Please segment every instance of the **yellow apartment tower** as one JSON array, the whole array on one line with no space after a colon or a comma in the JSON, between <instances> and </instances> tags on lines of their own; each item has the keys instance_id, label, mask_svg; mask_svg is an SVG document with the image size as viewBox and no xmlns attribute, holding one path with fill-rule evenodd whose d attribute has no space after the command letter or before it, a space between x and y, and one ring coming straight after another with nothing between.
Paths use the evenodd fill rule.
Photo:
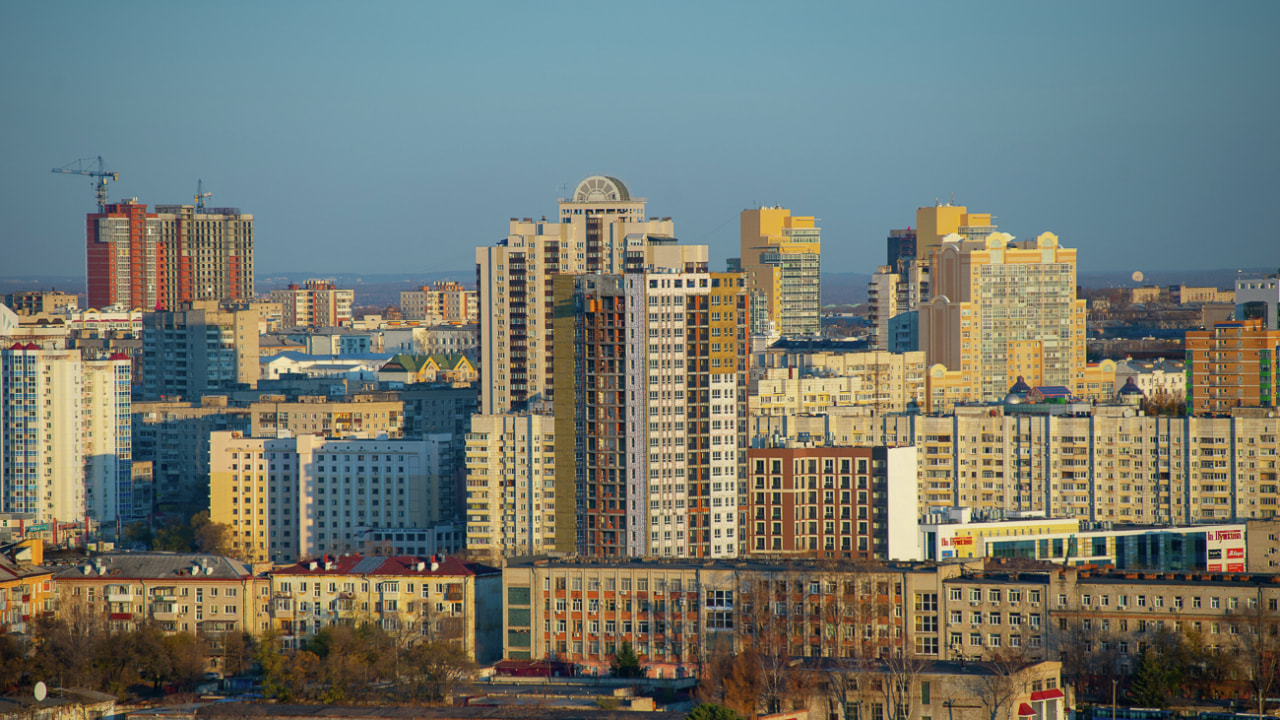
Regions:
<instances>
[{"instance_id":1,"label":"yellow apartment tower","mask_svg":"<svg viewBox=\"0 0 1280 720\"><path fill-rule=\"evenodd\" d=\"M820 282L820 231L813 216L792 216L790 209L774 206L742 211L740 218L740 254L741 270L747 274L750 294L763 299L774 330L784 336L814 335L820 332L821 287Z\"/></svg>"},{"instance_id":2,"label":"yellow apartment tower","mask_svg":"<svg viewBox=\"0 0 1280 720\"><path fill-rule=\"evenodd\" d=\"M929 365L929 410L944 413L956 402L1000 400L1020 376L1031 386L1064 386L1077 395L1086 394L1085 301L1076 297L1076 250L1061 247L1056 236L1046 232L1033 241L1015 242L1012 235L994 232L981 239L967 239L956 233L947 236L936 252L932 276L932 299L920 309L920 340Z\"/></svg>"}]
</instances>

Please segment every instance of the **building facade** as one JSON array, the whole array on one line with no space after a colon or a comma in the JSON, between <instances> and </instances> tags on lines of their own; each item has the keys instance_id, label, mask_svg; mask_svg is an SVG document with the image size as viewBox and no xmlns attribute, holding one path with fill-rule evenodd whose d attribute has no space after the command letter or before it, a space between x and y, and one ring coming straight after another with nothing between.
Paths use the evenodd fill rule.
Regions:
<instances>
[{"instance_id":1,"label":"building facade","mask_svg":"<svg viewBox=\"0 0 1280 720\"><path fill-rule=\"evenodd\" d=\"M327 396L299 396L296 401L287 401L284 395L261 395L259 401L250 405L249 410L252 420L251 436L269 438L313 434L329 438L379 438L398 439L404 436L404 404L391 393L346 395L339 402Z\"/></svg>"},{"instance_id":2,"label":"building facade","mask_svg":"<svg viewBox=\"0 0 1280 720\"><path fill-rule=\"evenodd\" d=\"M753 447L747 451L748 483L744 521L740 529L740 553L749 557L880 560L916 558L918 542L902 520L917 513L915 448L826 447L809 443L783 443L778 447Z\"/></svg>"},{"instance_id":3,"label":"building facade","mask_svg":"<svg viewBox=\"0 0 1280 720\"><path fill-rule=\"evenodd\" d=\"M924 352L893 353L881 351L835 352L821 351L813 352L772 348L763 353L765 367L762 377L756 381L751 401L751 414L774 415L837 412L836 408L859 408L881 413L905 412L909 409L924 407L926 396L926 368Z\"/></svg>"},{"instance_id":4,"label":"building facade","mask_svg":"<svg viewBox=\"0 0 1280 720\"><path fill-rule=\"evenodd\" d=\"M85 375L80 353L74 350L40 350L32 343L16 344L0 353L0 454L0 481L3 487L3 513L32 513L38 522L78 521L86 514L84 474L86 467L85 431L88 420L84 417ZM102 429L107 432L115 432L112 425Z\"/></svg>"},{"instance_id":5,"label":"building facade","mask_svg":"<svg viewBox=\"0 0 1280 720\"><path fill-rule=\"evenodd\" d=\"M956 506L971 507L975 517L998 518L1018 511L1085 520L1161 524L1188 524L1269 518L1277 514L1277 439L1280 421L1259 410L1238 410L1228 418L1145 416L1130 407L1075 405L1006 406L992 405L961 408L952 416L888 415L873 416L839 415L751 417L749 434L753 438L828 438L829 445L914 445L917 449L919 514Z\"/></svg>"},{"instance_id":6,"label":"building facade","mask_svg":"<svg viewBox=\"0 0 1280 720\"><path fill-rule=\"evenodd\" d=\"M208 491L210 440L212 433L222 431L237 432L248 436L251 430L251 414L249 408L229 406L225 396L204 396L197 402L170 400L132 403L132 435L134 460L151 464L154 510L148 510L162 515L172 513L190 516L187 510L191 504L202 505Z\"/></svg>"},{"instance_id":7,"label":"building facade","mask_svg":"<svg viewBox=\"0 0 1280 720\"><path fill-rule=\"evenodd\" d=\"M478 300L476 291L466 289L459 283L452 281L441 281L412 291L401 291L400 296L400 309L404 320L432 323L458 323L467 324L479 322Z\"/></svg>"},{"instance_id":8,"label":"building facade","mask_svg":"<svg viewBox=\"0 0 1280 720\"><path fill-rule=\"evenodd\" d=\"M593 556L727 557L736 554L738 489L745 444L748 304L744 278L741 274L648 272L622 275L584 275L568 278L558 286L557 316L573 319L572 331L557 329L556 457L557 503L574 497L576 508L575 546L581 553Z\"/></svg>"},{"instance_id":9,"label":"building facade","mask_svg":"<svg viewBox=\"0 0 1280 720\"><path fill-rule=\"evenodd\" d=\"M101 555L57 570L54 574L57 612L66 616L103 621L112 631L130 631L154 622L165 633L189 632L203 640L206 667L220 670L224 638L237 631L257 636L268 628L269 583L255 576L250 567L235 560L215 555L183 553L115 553Z\"/></svg>"},{"instance_id":10,"label":"building facade","mask_svg":"<svg viewBox=\"0 0 1280 720\"><path fill-rule=\"evenodd\" d=\"M443 522L442 495L455 492L449 444L437 437L418 440L355 440L327 439L312 435L273 439L244 437L232 432L213 433L210 454L210 518L231 527L233 551L248 559L284 562L362 550L369 533L380 528L422 528Z\"/></svg>"}]
</instances>

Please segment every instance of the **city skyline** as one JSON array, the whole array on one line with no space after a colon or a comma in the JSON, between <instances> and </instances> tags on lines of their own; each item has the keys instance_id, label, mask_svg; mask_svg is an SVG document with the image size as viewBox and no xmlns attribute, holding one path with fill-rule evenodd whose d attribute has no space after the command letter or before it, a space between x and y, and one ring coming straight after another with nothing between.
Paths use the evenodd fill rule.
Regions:
<instances>
[{"instance_id":1,"label":"city skyline","mask_svg":"<svg viewBox=\"0 0 1280 720\"><path fill-rule=\"evenodd\" d=\"M651 215L673 218L680 244L707 244L715 271L736 251L738 213L776 203L815 215L824 233L823 272L875 272L889 230L911 225L917 206L953 200L994 213L1001 228L1023 241L1049 231L1079 251L1083 271L1268 266L1264 205L1280 152L1266 126L1280 99L1264 75L1280 53L1265 35L1280 13L1274 5L1130 4L1100 13L1077 9L974 5L963 17L950 6L872 7L819 6L781 13L765 6L666 6L651 15L634 9L506 6L483 17L466 7L387 5L376 15L337 4L224 5L218 14L143 2L121 9L74 3L54 10L38 5L6 7L0 33L7 102L0 119L16 139L0 177L0 206L8 216L6 269L12 274L82 274L84 215L94 209L90 181L48 173L78 157L101 154L121 179L108 187L111 201L132 197L149 204L189 203L201 178L213 207L236 206L256 217L258 263L263 273L310 267L373 273L398 268L468 272L473 248L502 238L508 217L552 217L556 201L584 176L612 174L648 200ZM631 28L634 44L596 28Z\"/></svg>"}]
</instances>

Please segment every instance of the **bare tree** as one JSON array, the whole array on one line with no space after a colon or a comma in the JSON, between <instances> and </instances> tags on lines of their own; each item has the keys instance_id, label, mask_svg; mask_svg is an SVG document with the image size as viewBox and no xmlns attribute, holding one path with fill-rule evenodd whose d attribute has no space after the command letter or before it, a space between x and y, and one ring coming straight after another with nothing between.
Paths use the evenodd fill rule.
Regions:
<instances>
[{"instance_id":1,"label":"bare tree","mask_svg":"<svg viewBox=\"0 0 1280 720\"><path fill-rule=\"evenodd\" d=\"M919 676L925 666L923 661L900 651L894 656L880 661L880 682L886 708L886 717L890 717L894 720L906 720L912 716L913 700Z\"/></svg>"},{"instance_id":2,"label":"bare tree","mask_svg":"<svg viewBox=\"0 0 1280 720\"><path fill-rule=\"evenodd\" d=\"M1239 667L1257 702L1258 714L1265 715L1265 700L1274 694L1274 690L1280 685L1280 629L1277 624L1280 620L1275 612L1262 609L1259 605L1247 611L1240 625L1243 631L1237 634L1237 648Z\"/></svg>"},{"instance_id":3,"label":"bare tree","mask_svg":"<svg viewBox=\"0 0 1280 720\"><path fill-rule=\"evenodd\" d=\"M971 676L970 684L974 695L987 712L989 720L1011 720L1017 701L1026 691L1028 682L1027 675L1024 670L1029 664L1023 653L1010 651L990 653L987 660L976 664L978 672Z\"/></svg>"}]
</instances>

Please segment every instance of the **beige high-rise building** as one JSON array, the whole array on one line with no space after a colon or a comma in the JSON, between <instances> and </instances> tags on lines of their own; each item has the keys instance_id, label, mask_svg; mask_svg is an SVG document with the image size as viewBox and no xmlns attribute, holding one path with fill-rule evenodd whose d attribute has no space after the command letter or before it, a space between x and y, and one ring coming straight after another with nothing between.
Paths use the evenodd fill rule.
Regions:
<instances>
[{"instance_id":1,"label":"beige high-rise building","mask_svg":"<svg viewBox=\"0 0 1280 720\"><path fill-rule=\"evenodd\" d=\"M996 232L980 240L949 234L933 257L931 301L920 309L920 339L930 367L930 382L947 391L945 406L958 401L992 401L1001 399L1021 376L1030 386L1060 386L1084 395L1086 301L1076 298L1076 250L1061 247L1056 236L1046 232L1030 242L1015 242L1011 235Z\"/></svg>"},{"instance_id":2,"label":"beige high-rise building","mask_svg":"<svg viewBox=\"0 0 1280 720\"><path fill-rule=\"evenodd\" d=\"M447 437L433 436L419 440L326 439L311 435L277 439L245 438L240 433L216 432L210 440L210 518L231 527L231 548L238 556L256 561L291 562L328 553L347 553L364 549L366 537L375 528L424 528L441 522L441 494L451 489L454 478L441 476L449 450Z\"/></svg>"},{"instance_id":3,"label":"beige high-rise building","mask_svg":"<svg viewBox=\"0 0 1280 720\"><path fill-rule=\"evenodd\" d=\"M519 414L515 415L476 415L472 417L471 430L466 439L466 518L468 550L498 556L541 554L555 549L557 497L556 489L555 436L554 416L549 415Z\"/></svg>"},{"instance_id":4,"label":"beige high-rise building","mask_svg":"<svg viewBox=\"0 0 1280 720\"><path fill-rule=\"evenodd\" d=\"M967 239L982 239L996 230L992 215L988 213L969 213L966 206L957 206L949 204L917 208L916 221L917 251L915 257L928 262L934 252L940 249L943 241L948 235L957 234Z\"/></svg>"},{"instance_id":5,"label":"beige high-rise building","mask_svg":"<svg viewBox=\"0 0 1280 720\"><path fill-rule=\"evenodd\" d=\"M552 277L557 274L610 273L638 272L654 267L693 272L707 271L708 247L677 245L672 219L645 218L646 199L634 197L619 179L594 175L580 182L571 197L561 199L556 220L511 219L508 238L496 245L476 249L481 353L480 413L491 415L523 409L531 402L553 401L552 308Z\"/></svg>"},{"instance_id":6,"label":"beige high-rise building","mask_svg":"<svg viewBox=\"0 0 1280 720\"><path fill-rule=\"evenodd\" d=\"M93 448L84 443L91 416L84 415L85 375L80 350L43 350L29 343L0 351L0 474L0 513L34 513L37 522L69 522L82 520L86 513L85 490L86 451ZM113 423L103 431L115 430Z\"/></svg>"},{"instance_id":7,"label":"beige high-rise building","mask_svg":"<svg viewBox=\"0 0 1280 720\"><path fill-rule=\"evenodd\" d=\"M763 297L774 330L784 336L814 335L821 331L820 231L813 216L792 216L790 209L774 206L742 211L740 218L740 269L747 274L750 294Z\"/></svg>"}]
</instances>

